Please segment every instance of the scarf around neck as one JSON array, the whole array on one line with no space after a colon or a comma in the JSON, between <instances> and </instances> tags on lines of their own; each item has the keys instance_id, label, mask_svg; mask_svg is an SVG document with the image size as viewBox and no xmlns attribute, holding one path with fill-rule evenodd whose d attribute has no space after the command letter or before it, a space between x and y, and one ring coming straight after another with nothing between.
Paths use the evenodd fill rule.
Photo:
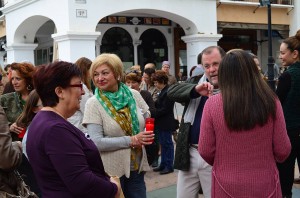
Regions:
<instances>
[{"instance_id":1,"label":"scarf around neck","mask_svg":"<svg viewBox=\"0 0 300 198\"><path fill-rule=\"evenodd\" d=\"M119 86L118 91L114 92L109 92L100 90L96 87L95 94L95 95L97 99L105 110L120 126L128 135L135 135L139 133L139 121L137 115L136 103L130 90L125 84L119 82Z\"/></svg>"}]
</instances>

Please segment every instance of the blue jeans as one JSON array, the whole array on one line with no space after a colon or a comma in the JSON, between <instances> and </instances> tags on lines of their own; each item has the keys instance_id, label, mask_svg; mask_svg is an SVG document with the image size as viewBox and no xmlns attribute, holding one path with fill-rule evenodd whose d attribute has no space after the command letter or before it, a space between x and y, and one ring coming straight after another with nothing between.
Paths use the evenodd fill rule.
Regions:
<instances>
[{"instance_id":1,"label":"blue jeans","mask_svg":"<svg viewBox=\"0 0 300 198\"><path fill-rule=\"evenodd\" d=\"M128 198L146 198L146 187L144 179L144 176L145 172L138 173L138 171L132 171L130 172L130 176L128 179L125 175L120 178L120 181L123 192L125 197Z\"/></svg>"},{"instance_id":2,"label":"blue jeans","mask_svg":"<svg viewBox=\"0 0 300 198\"><path fill-rule=\"evenodd\" d=\"M174 153L174 145L172 139L172 131L162 130L158 130L159 132L159 141L161 145L161 162L160 167L169 169L173 169Z\"/></svg>"}]
</instances>

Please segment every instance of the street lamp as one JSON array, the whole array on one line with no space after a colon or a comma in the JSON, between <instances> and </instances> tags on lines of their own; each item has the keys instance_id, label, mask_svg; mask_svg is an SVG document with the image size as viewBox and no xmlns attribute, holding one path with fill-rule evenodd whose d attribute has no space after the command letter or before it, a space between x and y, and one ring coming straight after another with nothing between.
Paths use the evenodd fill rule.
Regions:
<instances>
[{"instance_id":1,"label":"street lamp","mask_svg":"<svg viewBox=\"0 0 300 198\"><path fill-rule=\"evenodd\" d=\"M274 59L272 56L272 35L271 18L271 6L272 0L259 0L261 6L267 6L268 14L268 65L268 83L270 87L274 92L275 90L274 71Z\"/></svg>"}]
</instances>

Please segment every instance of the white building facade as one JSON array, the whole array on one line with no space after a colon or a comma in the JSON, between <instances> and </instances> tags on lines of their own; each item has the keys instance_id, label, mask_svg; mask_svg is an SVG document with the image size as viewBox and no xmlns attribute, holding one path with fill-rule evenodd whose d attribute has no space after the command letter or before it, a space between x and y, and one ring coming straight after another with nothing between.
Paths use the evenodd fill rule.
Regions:
<instances>
[{"instance_id":1,"label":"white building facade","mask_svg":"<svg viewBox=\"0 0 300 198\"><path fill-rule=\"evenodd\" d=\"M131 0L126 2L117 0L4 0L5 5L1 9L3 14L0 21L5 19L6 39L5 49L6 53L6 63L29 61L37 65L50 62L56 59L74 62L81 57L86 57L92 60L102 52L113 52L120 56L126 68L138 64L143 67L148 62L154 62L159 69L162 61L167 60L171 61L171 72L174 74L180 70L181 66L187 66L186 71L197 63L197 56L205 47L218 44L222 34L218 33L217 14L220 3L236 3L232 1L219 0ZM290 22L290 33L294 34L300 26L299 15L299 1L295 1L293 6L287 6L286 10L293 9L289 12ZM180 37L176 37L179 27L183 32ZM248 5L255 7L259 5L257 1ZM184 43L185 47L180 47L180 41Z\"/></svg>"},{"instance_id":2,"label":"white building facade","mask_svg":"<svg viewBox=\"0 0 300 198\"><path fill-rule=\"evenodd\" d=\"M100 47L102 43L102 37L109 28L122 26L122 28L128 32L133 42L132 44L134 48L133 61L126 64L138 64L138 54L137 48L139 44L143 42L140 37L143 32L153 27L153 19L159 18L160 22L156 22L155 29L159 30L166 40L167 50L155 49L162 56L168 55L165 59L174 64L174 49L172 37L172 26L179 24L184 29L187 36L183 39L187 44L187 50L186 65L195 65L197 62L196 57L202 49L210 45L216 45L221 35L217 34L216 3L214 0L192 0L188 1L176 0L159 0L155 1L145 0L132 0L126 3L118 0L112 0L108 1L100 0L11 0L2 9L6 22L6 39L7 63L18 61L25 61L36 62L35 57L35 50L50 48L47 52L47 57L51 53L56 53L59 59L73 62L83 56L92 59L101 52ZM137 16L147 17L152 20L149 24L139 25L139 23L125 25L110 23L112 24L99 24L100 19L108 16L117 16L115 19L126 16L127 18ZM167 19L171 21L170 26L159 26L162 22L161 19ZM53 46L53 52L51 52L50 46Z\"/></svg>"}]
</instances>

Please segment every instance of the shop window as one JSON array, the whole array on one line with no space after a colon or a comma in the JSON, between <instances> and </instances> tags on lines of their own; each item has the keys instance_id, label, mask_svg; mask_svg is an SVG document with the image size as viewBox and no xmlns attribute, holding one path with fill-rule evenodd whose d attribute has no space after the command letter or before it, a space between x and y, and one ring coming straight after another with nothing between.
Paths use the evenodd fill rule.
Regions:
<instances>
[{"instance_id":1,"label":"shop window","mask_svg":"<svg viewBox=\"0 0 300 198\"><path fill-rule=\"evenodd\" d=\"M245 50L248 50L255 54L257 53L256 32L256 30L233 29L223 29L221 33L222 33L223 37L219 40L218 45L222 47L225 51L229 51L229 50L237 48Z\"/></svg>"}]
</instances>

